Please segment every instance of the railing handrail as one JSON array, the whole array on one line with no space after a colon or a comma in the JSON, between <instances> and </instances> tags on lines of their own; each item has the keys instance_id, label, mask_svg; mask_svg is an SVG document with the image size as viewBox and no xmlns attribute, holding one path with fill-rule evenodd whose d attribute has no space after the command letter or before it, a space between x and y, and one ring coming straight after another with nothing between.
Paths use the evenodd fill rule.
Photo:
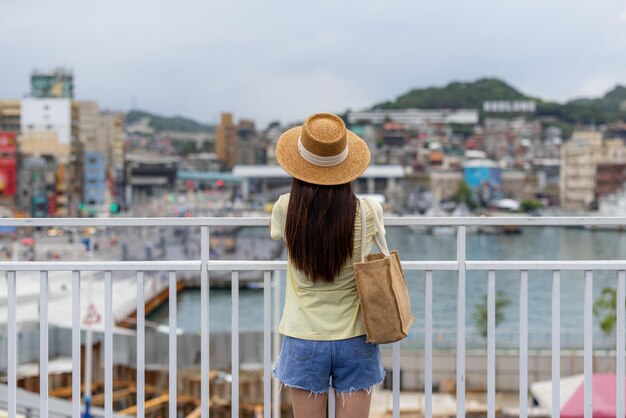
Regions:
<instances>
[{"instance_id":1,"label":"railing handrail","mask_svg":"<svg viewBox=\"0 0 626 418\"><path fill-rule=\"evenodd\" d=\"M201 416L205 418L209 416L209 271L231 271L231 364L232 374L231 405L239 405L239 283L246 279L239 277L239 272L255 270L263 272L263 376L264 418L270 418L271 395L275 409L279 409L279 389L271 390L271 350L279 348L278 333L271 331L270 302L280 300L280 278L276 271L286 269L287 261L211 260L209 255L210 227L268 226L270 217L142 218L0 218L0 226L31 227L197 227L200 231L200 258L188 260L124 261L14 261L0 262L0 271L6 272L7 290L7 370L9 416L16 416L18 337L17 304L17 271L39 271L39 304L40 326L40 375L48 376L49 339L48 334L49 271L72 271L72 415L79 418L81 410L81 273L85 271L104 271L104 382L105 415L113 415L113 332L115 316L113 310L113 276L116 271L134 271L136 276L137 372L137 416L144 416L146 347L145 332L146 271L168 271L169 311L168 350L169 393L177 393L177 338L176 295L177 273L184 271L200 272L201 339L200 343L201 393ZM384 219L386 226L454 226L456 245L456 260L411 260L402 262L405 270L423 271L425 275L424 300L424 394L425 416L432 416L433 361L432 356L434 326L433 321L433 271L453 271L457 273L456 292L456 417L465 418L466 370L466 276L468 271L486 271L488 276L487 389L488 417L495 418L496 318L496 283L502 270L519 270L519 324L517 341L519 346L519 416L528 417L529 342L528 338L529 270L552 270L552 371L553 417L559 417L560 354L561 350L560 305L561 270L584 270L584 393L585 417L592 417L593 329L593 270L611 270L617 273L616 367L617 383L616 393L623 394L626 370L624 350L626 310L622 302L626 297L626 260L467 260L467 233L471 226L553 226L557 227L614 226L626 230L626 217L530 217L526 216L488 217L390 217ZM392 400L394 417L400 416L400 342L395 342L392 354ZM39 408L42 417L49 417L48 378L40 380ZM617 416L624 416L624 399L619 394L616 401ZM168 402L170 416L176 415L177 397L171 397ZM334 404L329 402L329 417L334 418ZM274 317L278 318L278 303L274 303ZM239 417L238 408L232 408L233 417ZM87 337L85 346L92 346L91 338ZM84 364L93 364L89 355Z\"/></svg>"},{"instance_id":2,"label":"railing handrail","mask_svg":"<svg viewBox=\"0 0 626 418\"><path fill-rule=\"evenodd\" d=\"M201 260L172 260L170 261L79 261L0 261L0 271L147 271L201 271ZM591 270L626 270L626 260L509 260L505 261L477 260L470 260L461 262L466 270L488 271L517 270L574 270L578 271ZM281 260L268 261L230 260L207 260L207 271L278 271L287 269L287 261ZM458 271L460 262L452 261L402 261L403 270L432 271Z\"/></svg>"},{"instance_id":3,"label":"railing handrail","mask_svg":"<svg viewBox=\"0 0 626 418\"><path fill-rule=\"evenodd\" d=\"M115 218L0 218L0 226L33 227L71 227L162 226L269 226L270 217L195 217L191 218L169 217L156 217L152 218L138 217L117 217ZM383 218L386 226L506 226L510 225L521 226L588 226L603 225L626 226L626 217L569 216L547 217L520 216L492 217L485 216L475 217L432 217L410 216L404 217L388 216Z\"/></svg>"}]
</instances>

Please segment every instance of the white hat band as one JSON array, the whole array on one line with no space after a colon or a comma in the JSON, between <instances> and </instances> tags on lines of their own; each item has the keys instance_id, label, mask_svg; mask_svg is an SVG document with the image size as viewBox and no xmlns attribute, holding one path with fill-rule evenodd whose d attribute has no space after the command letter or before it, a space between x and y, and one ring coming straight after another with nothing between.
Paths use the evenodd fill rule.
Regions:
<instances>
[{"instance_id":1,"label":"white hat band","mask_svg":"<svg viewBox=\"0 0 626 418\"><path fill-rule=\"evenodd\" d=\"M301 136L298 139L298 149L301 156L308 162L317 166L324 167L331 167L339 164L345 160L348 156L348 148L347 143L344 150L339 154L332 156L320 156L310 152L304 146L301 141Z\"/></svg>"}]
</instances>

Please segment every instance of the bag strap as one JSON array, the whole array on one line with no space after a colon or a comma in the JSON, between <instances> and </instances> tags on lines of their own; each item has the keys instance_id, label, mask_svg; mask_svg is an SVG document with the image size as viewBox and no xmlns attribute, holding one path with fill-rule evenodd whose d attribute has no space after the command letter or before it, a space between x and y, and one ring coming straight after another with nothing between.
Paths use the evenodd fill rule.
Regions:
<instances>
[{"instance_id":1,"label":"bag strap","mask_svg":"<svg viewBox=\"0 0 626 418\"><path fill-rule=\"evenodd\" d=\"M376 244L379 249L384 255L389 256L390 253L387 244L385 236L383 233L384 229L382 221L378 216L376 211L373 205L369 200L365 200L366 205L370 208L375 224L377 233L375 234L374 239Z\"/></svg>"},{"instance_id":2,"label":"bag strap","mask_svg":"<svg viewBox=\"0 0 626 418\"><path fill-rule=\"evenodd\" d=\"M364 250L366 238L366 213L365 206L368 206L372 214L374 220L376 231L374 237L374 241L380 252L386 256L389 256L389 251L385 237L383 233L382 234L383 228L382 222L379 218L373 205L365 198L360 199L361 215L361 227L362 231L361 244L361 253L362 261L365 261L365 257Z\"/></svg>"},{"instance_id":3,"label":"bag strap","mask_svg":"<svg viewBox=\"0 0 626 418\"><path fill-rule=\"evenodd\" d=\"M364 262L365 260L365 252L366 230L366 210L364 200L364 198L360 199L359 198L361 217L361 243L360 247L361 251L361 261Z\"/></svg>"}]
</instances>

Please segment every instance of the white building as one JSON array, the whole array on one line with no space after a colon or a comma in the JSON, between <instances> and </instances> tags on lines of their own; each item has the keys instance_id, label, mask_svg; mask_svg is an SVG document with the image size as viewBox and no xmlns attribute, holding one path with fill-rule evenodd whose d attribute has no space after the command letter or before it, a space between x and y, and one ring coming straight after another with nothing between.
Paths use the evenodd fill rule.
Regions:
<instances>
[{"instance_id":1,"label":"white building","mask_svg":"<svg viewBox=\"0 0 626 418\"><path fill-rule=\"evenodd\" d=\"M564 144L561 148L560 193L561 207L568 210L587 210L595 198L597 164L602 163L626 163L626 147L621 140L603 140L603 132L593 131L577 131L572 134L572 139Z\"/></svg>"},{"instance_id":2,"label":"white building","mask_svg":"<svg viewBox=\"0 0 626 418\"><path fill-rule=\"evenodd\" d=\"M351 112L348 115L348 120L350 124L363 123L381 124L387 122L393 122L403 124L407 127L417 127L427 122L432 123L476 124L479 120L479 115L478 110L472 109L376 109L367 111Z\"/></svg>"},{"instance_id":3,"label":"white building","mask_svg":"<svg viewBox=\"0 0 626 418\"><path fill-rule=\"evenodd\" d=\"M59 143L63 145L68 145L71 141L71 131L72 113L71 100L66 98L47 98L43 99L35 98L26 98L21 101L21 121L20 125L22 133L37 132L56 132Z\"/></svg>"}]
</instances>

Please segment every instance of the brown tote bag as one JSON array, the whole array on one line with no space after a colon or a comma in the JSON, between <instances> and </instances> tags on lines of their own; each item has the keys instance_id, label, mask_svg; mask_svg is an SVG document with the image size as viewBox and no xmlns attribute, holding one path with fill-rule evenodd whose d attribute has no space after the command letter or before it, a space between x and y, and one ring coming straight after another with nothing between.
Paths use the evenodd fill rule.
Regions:
<instances>
[{"instance_id":1,"label":"brown tote bag","mask_svg":"<svg viewBox=\"0 0 626 418\"><path fill-rule=\"evenodd\" d=\"M361 262L354 263L356 280L366 332L367 342L379 344L396 342L406 337L411 326L415 319L411 312L410 301L397 250L390 252L384 236L381 232L383 228L381 223L372 204L365 199L360 199L362 233L361 240ZM376 229L375 242L380 252L363 257L366 238L366 204L370 209L375 220Z\"/></svg>"}]
</instances>

